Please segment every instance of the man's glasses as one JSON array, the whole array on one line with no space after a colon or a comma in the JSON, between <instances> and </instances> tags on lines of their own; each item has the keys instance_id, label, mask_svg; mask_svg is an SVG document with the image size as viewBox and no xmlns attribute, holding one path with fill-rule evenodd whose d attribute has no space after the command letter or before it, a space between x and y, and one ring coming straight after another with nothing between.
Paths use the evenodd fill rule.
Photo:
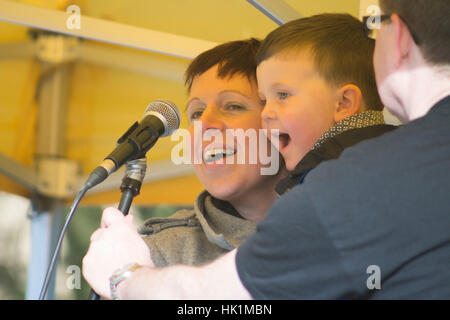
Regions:
<instances>
[{"instance_id":1,"label":"man's glasses","mask_svg":"<svg viewBox=\"0 0 450 320\"><path fill-rule=\"evenodd\" d=\"M383 15L378 15L364 16L363 19L363 28L365 33L368 38L372 39L376 39L377 33L381 26L382 21L383 22L391 19L391 14L385 14ZM406 25L408 28L413 39L418 46L420 43L419 39L416 35L411 29L405 20L405 19L399 16Z\"/></svg>"}]
</instances>

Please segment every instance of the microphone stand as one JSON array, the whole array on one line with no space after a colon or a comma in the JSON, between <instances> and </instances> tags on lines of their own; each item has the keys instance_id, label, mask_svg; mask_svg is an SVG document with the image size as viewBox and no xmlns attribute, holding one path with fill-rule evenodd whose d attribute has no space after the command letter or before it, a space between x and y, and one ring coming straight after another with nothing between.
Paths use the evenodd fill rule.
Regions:
<instances>
[{"instance_id":1,"label":"microphone stand","mask_svg":"<svg viewBox=\"0 0 450 320\"><path fill-rule=\"evenodd\" d=\"M133 198L139 194L140 190L146 171L146 160L145 156L134 160L129 160L126 164L126 172L121 184L120 189L122 193L120 201L118 208L125 216L128 214ZM91 289L88 299L91 300L99 300L102 298Z\"/></svg>"}]
</instances>

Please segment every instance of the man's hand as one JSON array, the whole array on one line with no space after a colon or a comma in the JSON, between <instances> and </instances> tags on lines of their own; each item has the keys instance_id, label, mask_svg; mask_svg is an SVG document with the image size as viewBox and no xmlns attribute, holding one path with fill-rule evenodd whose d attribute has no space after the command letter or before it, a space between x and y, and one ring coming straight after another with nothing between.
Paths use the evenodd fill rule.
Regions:
<instances>
[{"instance_id":1,"label":"man's hand","mask_svg":"<svg viewBox=\"0 0 450 320\"><path fill-rule=\"evenodd\" d=\"M109 277L118 269L130 263L137 263L144 266L153 266L149 249L142 238L137 232L133 222L133 216L129 215L125 216L117 209L111 207L104 210L101 222L101 227L92 234L89 250L83 259L83 276L96 293L105 298L110 299Z\"/></svg>"}]
</instances>

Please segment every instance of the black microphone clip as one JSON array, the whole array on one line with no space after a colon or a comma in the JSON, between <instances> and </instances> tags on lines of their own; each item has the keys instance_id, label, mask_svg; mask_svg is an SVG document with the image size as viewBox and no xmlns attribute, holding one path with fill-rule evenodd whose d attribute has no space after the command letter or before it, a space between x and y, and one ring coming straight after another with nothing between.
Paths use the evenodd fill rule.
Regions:
<instances>
[{"instance_id":1,"label":"black microphone clip","mask_svg":"<svg viewBox=\"0 0 450 320\"><path fill-rule=\"evenodd\" d=\"M118 139L117 144L118 145L125 141L132 132L134 132L139 125L139 123L137 120L122 136Z\"/></svg>"},{"instance_id":2,"label":"black microphone clip","mask_svg":"<svg viewBox=\"0 0 450 320\"><path fill-rule=\"evenodd\" d=\"M118 141L118 145L104 160L108 159L114 162L116 169L122 166L126 161L138 158L142 158L149 149L154 145L165 129L163 123L157 118L153 116L147 116L139 123L134 123Z\"/></svg>"}]
</instances>

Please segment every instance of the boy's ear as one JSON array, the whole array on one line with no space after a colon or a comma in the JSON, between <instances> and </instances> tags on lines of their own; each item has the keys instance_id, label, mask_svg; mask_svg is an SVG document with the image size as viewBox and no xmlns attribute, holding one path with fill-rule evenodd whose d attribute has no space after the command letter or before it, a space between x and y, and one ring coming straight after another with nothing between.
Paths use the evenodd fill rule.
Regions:
<instances>
[{"instance_id":1,"label":"boy's ear","mask_svg":"<svg viewBox=\"0 0 450 320\"><path fill-rule=\"evenodd\" d=\"M361 91L358 86L351 84L347 84L338 89L338 99L337 104L334 115L334 120L336 123L356 113L361 110L362 104L362 95Z\"/></svg>"}]
</instances>

